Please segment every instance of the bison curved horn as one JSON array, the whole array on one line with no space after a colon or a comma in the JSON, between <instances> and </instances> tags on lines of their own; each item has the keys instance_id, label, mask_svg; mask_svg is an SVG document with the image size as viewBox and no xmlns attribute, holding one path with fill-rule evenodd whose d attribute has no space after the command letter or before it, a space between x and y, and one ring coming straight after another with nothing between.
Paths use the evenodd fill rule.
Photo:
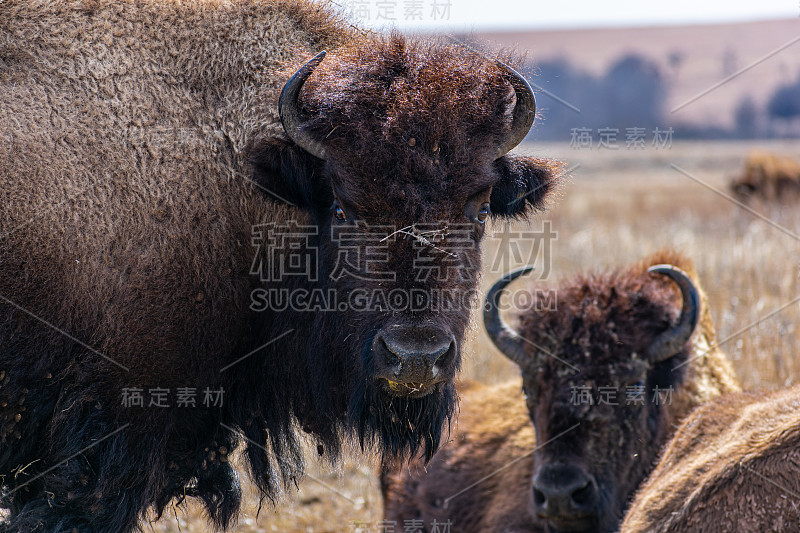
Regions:
<instances>
[{"instance_id":1,"label":"bison curved horn","mask_svg":"<svg viewBox=\"0 0 800 533\"><path fill-rule=\"evenodd\" d=\"M527 266L509 273L496 282L491 288L487 294L485 301L483 318L486 331L493 344L507 357L519 365L523 365L528 359L524 346L524 339L517 333L501 318L499 310L499 300L507 285L519 277L528 273L533 270L533 266Z\"/></svg>"},{"instance_id":2,"label":"bison curved horn","mask_svg":"<svg viewBox=\"0 0 800 533\"><path fill-rule=\"evenodd\" d=\"M681 314L677 325L660 334L651 345L648 351L648 355L653 362L659 362L664 361L680 352L693 333L699 321L700 297L696 287L689 276L679 268L671 265L656 265L649 268L647 272L652 272L667 276L679 286L683 300Z\"/></svg>"},{"instance_id":3,"label":"bison curved horn","mask_svg":"<svg viewBox=\"0 0 800 533\"><path fill-rule=\"evenodd\" d=\"M507 74L516 94L516 104L513 111L513 120L511 130L506 138L501 142L495 158L501 157L522 142L530 130L534 121L536 107L534 94L527 80L511 67L498 60L496 64Z\"/></svg>"},{"instance_id":4,"label":"bison curved horn","mask_svg":"<svg viewBox=\"0 0 800 533\"><path fill-rule=\"evenodd\" d=\"M318 158L325 160L325 149L323 145L308 134L301 131L303 125L305 121L298 108L298 96L305 82L324 58L327 52L322 51L304 65L287 81L280 94L278 105L278 110L281 122L288 137L299 146L309 153Z\"/></svg>"}]
</instances>

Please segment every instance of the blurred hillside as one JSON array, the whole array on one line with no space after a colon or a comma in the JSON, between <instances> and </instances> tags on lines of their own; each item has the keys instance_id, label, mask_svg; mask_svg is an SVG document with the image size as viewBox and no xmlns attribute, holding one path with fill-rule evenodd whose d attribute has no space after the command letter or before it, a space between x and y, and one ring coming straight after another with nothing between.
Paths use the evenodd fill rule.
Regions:
<instances>
[{"instance_id":1,"label":"blurred hillside","mask_svg":"<svg viewBox=\"0 0 800 533\"><path fill-rule=\"evenodd\" d=\"M600 128L619 129L618 139L624 142L626 128L645 128L649 136L654 128L674 128L676 138L800 138L800 19L789 19L723 25L485 33L456 37L483 48L511 48L527 54L526 73L536 86L541 119L532 133L532 139L569 141L577 129L590 129L597 143ZM698 96L718 84L717 88L702 96Z\"/></svg>"}]
</instances>

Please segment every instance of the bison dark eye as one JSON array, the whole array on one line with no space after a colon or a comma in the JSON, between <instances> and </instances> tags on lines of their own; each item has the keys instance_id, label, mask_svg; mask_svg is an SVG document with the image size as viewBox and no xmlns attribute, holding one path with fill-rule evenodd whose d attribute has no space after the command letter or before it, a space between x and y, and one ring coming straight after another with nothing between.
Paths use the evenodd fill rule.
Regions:
<instances>
[{"instance_id":1,"label":"bison dark eye","mask_svg":"<svg viewBox=\"0 0 800 533\"><path fill-rule=\"evenodd\" d=\"M476 221L482 224L484 223L490 214L490 208L488 203L484 203L480 208L476 217Z\"/></svg>"},{"instance_id":2,"label":"bison dark eye","mask_svg":"<svg viewBox=\"0 0 800 533\"><path fill-rule=\"evenodd\" d=\"M334 212L335 219L341 222L346 221L347 218L345 213L341 207L337 206L336 205Z\"/></svg>"}]
</instances>

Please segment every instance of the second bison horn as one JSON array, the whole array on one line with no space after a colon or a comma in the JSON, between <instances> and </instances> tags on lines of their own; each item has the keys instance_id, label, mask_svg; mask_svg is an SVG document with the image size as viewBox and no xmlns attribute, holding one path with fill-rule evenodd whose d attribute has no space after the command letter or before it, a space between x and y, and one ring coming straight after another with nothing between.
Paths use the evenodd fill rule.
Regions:
<instances>
[{"instance_id":1,"label":"second bison horn","mask_svg":"<svg viewBox=\"0 0 800 533\"><path fill-rule=\"evenodd\" d=\"M279 116L287 136L300 147L315 157L324 160L326 155L324 146L318 141L314 139L306 132L302 131L304 120L298 108L298 96L305 82L324 58L327 52L322 51L304 65L287 81L280 94L278 105Z\"/></svg>"},{"instance_id":2,"label":"second bison horn","mask_svg":"<svg viewBox=\"0 0 800 533\"><path fill-rule=\"evenodd\" d=\"M499 300L507 285L519 277L531 271L533 267L529 266L508 273L494 284L487 294L485 302L483 315L485 328L489 337L497 348L507 357L519 365L523 366L529 358L525 349L525 340L506 323L500 315L499 306Z\"/></svg>"},{"instance_id":3,"label":"second bison horn","mask_svg":"<svg viewBox=\"0 0 800 533\"><path fill-rule=\"evenodd\" d=\"M513 111L513 120L511 129L508 135L501 143L496 154L496 158L501 157L523 141L530 130L534 121L536 109L535 98L532 90L525 78L512 68L502 62L497 61L498 66L507 74L516 94L516 104Z\"/></svg>"},{"instance_id":4,"label":"second bison horn","mask_svg":"<svg viewBox=\"0 0 800 533\"><path fill-rule=\"evenodd\" d=\"M681 314L677 325L668 329L659 335L651 345L648 351L648 355L651 361L656 362L664 361L672 357L681 351L692 335L699 321L700 301L698 290L688 275L680 269L671 265L656 265L649 268L647 272L654 272L668 277L677 284L681 292L683 302Z\"/></svg>"}]
</instances>

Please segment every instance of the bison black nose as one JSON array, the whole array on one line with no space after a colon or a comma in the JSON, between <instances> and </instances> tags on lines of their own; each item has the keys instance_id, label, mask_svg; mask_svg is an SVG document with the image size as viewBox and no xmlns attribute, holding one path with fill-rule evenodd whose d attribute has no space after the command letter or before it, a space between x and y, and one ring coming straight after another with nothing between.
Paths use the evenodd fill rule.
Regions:
<instances>
[{"instance_id":1,"label":"bison black nose","mask_svg":"<svg viewBox=\"0 0 800 533\"><path fill-rule=\"evenodd\" d=\"M581 469L570 465L544 465L535 476L533 484L533 502L536 513L539 517L565 525L571 524L570 530L579 531L588 528L587 524L593 519L597 512L597 506L599 499L598 489L595 480ZM582 523L587 527L580 527Z\"/></svg>"},{"instance_id":2,"label":"bison black nose","mask_svg":"<svg viewBox=\"0 0 800 533\"><path fill-rule=\"evenodd\" d=\"M453 335L439 328L390 326L382 329L376 336L373 347L377 377L384 379L390 384L417 385L426 386L449 378L450 368L455 357L456 341Z\"/></svg>"}]
</instances>

